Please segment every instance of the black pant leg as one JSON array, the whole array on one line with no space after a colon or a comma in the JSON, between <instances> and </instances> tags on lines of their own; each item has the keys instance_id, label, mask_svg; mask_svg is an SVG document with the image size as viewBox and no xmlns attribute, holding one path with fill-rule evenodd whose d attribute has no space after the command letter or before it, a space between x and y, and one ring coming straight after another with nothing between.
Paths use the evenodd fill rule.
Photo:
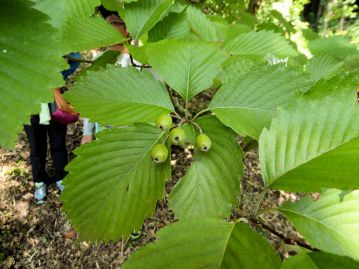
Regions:
<instances>
[{"instance_id":1,"label":"black pant leg","mask_svg":"<svg viewBox=\"0 0 359 269\"><path fill-rule=\"evenodd\" d=\"M50 147L52 158L54 164L55 170L55 176L54 181L62 180L67 174L64 169L68 162L68 157L66 145L66 141L67 125L62 124L52 121L50 121L49 131Z\"/></svg>"},{"instance_id":2,"label":"black pant leg","mask_svg":"<svg viewBox=\"0 0 359 269\"><path fill-rule=\"evenodd\" d=\"M35 182L43 182L47 183L49 179L48 175L45 170L46 161L47 153L47 132L48 126L39 124L39 115L35 115L31 117L31 125L24 125L24 128L30 143L30 160L32 168L32 172L33 178Z\"/></svg>"}]
</instances>

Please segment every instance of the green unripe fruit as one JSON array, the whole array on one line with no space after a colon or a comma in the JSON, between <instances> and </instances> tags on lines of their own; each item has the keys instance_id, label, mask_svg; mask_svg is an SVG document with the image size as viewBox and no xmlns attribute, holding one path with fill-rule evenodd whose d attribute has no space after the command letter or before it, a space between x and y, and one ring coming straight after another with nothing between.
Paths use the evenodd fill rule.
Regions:
<instances>
[{"instance_id":1,"label":"green unripe fruit","mask_svg":"<svg viewBox=\"0 0 359 269\"><path fill-rule=\"evenodd\" d=\"M166 131L170 129L172 125L172 119L170 115L168 114L162 114L156 121L156 126L162 130L162 131Z\"/></svg>"},{"instance_id":2,"label":"green unripe fruit","mask_svg":"<svg viewBox=\"0 0 359 269\"><path fill-rule=\"evenodd\" d=\"M201 134L196 137L196 144L200 149L200 150L205 152L209 150L211 147L211 140L208 136L204 134Z\"/></svg>"},{"instance_id":3,"label":"green unripe fruit","mask_svg":"<svg viewBox=\"0 0 359 269\"><path fill-rule=\"evenodd\" d=\"M166 161L168 157L168 150L166 146L162 144L157 144L152 148L151 153L152 158L155 163L162 163Z\"/></svg>"},{"instance_id":4,"label":"green unripe fruit","mask_svg":"<svg viewBox=\"0 0 359 269\"><path fill-rule=\"evenodd\" d=\"M179 145L185 142L185 138L186 136L184 130L183 130L179 127L175 127L177 128L172 129L169 136L170 141L175 145Z\"/></svg>"}]
</instances>

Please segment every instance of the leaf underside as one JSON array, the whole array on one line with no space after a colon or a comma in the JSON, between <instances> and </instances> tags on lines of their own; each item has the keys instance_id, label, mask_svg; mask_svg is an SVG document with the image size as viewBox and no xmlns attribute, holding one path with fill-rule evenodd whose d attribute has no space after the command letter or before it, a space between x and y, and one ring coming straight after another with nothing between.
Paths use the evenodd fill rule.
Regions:
<instances>
[{"instance_id":1,"label":"leaf underside","mask_svg":"<svg viewBox=\"0 0 359 269\"><path fill-rule=\"evenodd\" d=\"M303 254L297 255L285 260L280 268L281 269L304 269L302 268L309 269L335 269L339 268L344 269L355 269L359 268L359 262L355 261L350 258L336 255L324 252L312 252L314 253Z\"/></svg>"},{"instance_id":2,"label":"leaf underside","mask_svg":"<svg viewBox=\"0 0 359 269\"><path fill-rule=\"evenodd\" d=\"M106 130L98 134L96 140L79 148L75 152L77 156L65 169L70 172L65 179L65 190L61 196L64 203L63 209L74 227L80 234L81 240L103 241L118 240L122 237L127 238L134 229L139 229L145 218L152 215L156 205L157 200L162 199L164 194L164 183L170 176L170 161L160 164L152 162L151 153L153 146L160 142L163 135L158 129L150 125L140 124L133 127L125 127Z\"/></svg>"},{"instance_id":3,"label":"leaf underside","mask_svg":"<svg viewBox=\"0 0 359 269\"><path fill-rule=\"evenodd\" d=\"M164 80L177 92L184 98L186 102L199 93L209 88L212 84L213 78L220 72L222 63L226 57L224 53L220 51L216 45L197 41L189 41L169 40L155 44L147 50L150 64L159 75Z\"/></svg>"},{"instance_id":4,"label":"leaf underside","mask_svg":"<svg viewBox=\"0 0 359 269\"><path fill-rule=\"evenodd\" d=\"M334 78L330 81L318 84L315 92L321 93L309 95L297 101L296 104L287 109L280 109L269 130L265 129L260 136L259 145L261 169L265 184L274 188L292 191L320 191L322 187L345 189L349 190L359 188L358 174L359 170L358 162L359 158L359 111L353 84L347 79Z\"/></svg>"},{"instance_id":5,"label":"leaf underside","mask_svg":"<svg viewBox=\"0 0 359 269\"><path fill-rule=\"evenodd\" d=\"M61 51L56 42L55 37L56 30L47 23L48 18L37 10L32 8L31 2L19 0L5 0L1 3L0 16L0 102L1 107L0 120L0 146L9 148L14 146L17 138L17 134L21 132L24 124L30 124L30 114L39 114L41 102L50 102L52 99L52 89L63 85L63 81L60 72L67 66L62 58ZM48 44L46 50L42 45Z\"/></svg>"},{"instance_id":6,"label":"leaf underside","mask_svg":"<svg viewBox=\"0 0 359 269\"><path fill-rule=\"evenodd\" d=\"M223 221L208 219L185 221L170 225L159 231L157 241L142 248L132 255L123 266L124 269L141 268L162 269L169 268L178 269L186 268L190 269L207 268L239 268L246 269L265 268L272 269L279 268L280 264L280 259L278 255L265 239L255 232L250 229L246 224L240 223L227 223Z\"/></svg>"},{"instance_id":7,"label":"leaf underside","mask_svg":"<svg viewBox=\"0 0 359 269\"><path fill-rule=\"evenodd\" d=\"M311 80L302 71L293 69L285 69L281 66L263 67L259 67L248 70L236 75L226 78L225 82L216 94L210 103L209 107L224 124L230 127L236 132L242 135L250 136L258 140L260 134L264 127L269 127L272 117L275 117L277 106L285 106L297 98L299 94L307 91L312 84Z\"/></svg>"},{"instance_id":8,"label":"leaf underside","mask_svg":"<svg viewBox=\"0 0 359 269\"><path fill-rule=\"evenodd\" d=\"M212 148L207 152L203 152L196 148L194 155L195 159L192 163L187 173L177 184L171 192L169 206L173 209L175 214L180 220L185 219L202 218L206 217L221 218L229 217L233 208L237 203L237 198L240 188L240 178L243 174L243 166L242 162L243 154L236 140L237 135L233 131L226 127L213 116L209 116L198 119L197 123L201 126L204 133L209 136L212 142Z\"/></svg>"},{"instance_id":9,"label":"leaf underside","mask_svg":"<svg viewBox=\"0 0 359 269\"><path fill-rule=\"evenodd\" d=\"M84 116L89 118L95 122L99 122L105 125L123 126L137 122L154 122L160 114L173 111L173 107L168 94L163 84L155 79L147 70L139 71L134 68L125 68L109 66L107 68L96 71L89 72L88 75L78 82L75 86L66 96L74 107Z\"/></svg>"},{"instance_id":10,"label":"leaf underside","mask_svg":"<svg viewBox=\"0 0 359 269\"><path fill-rule=\"evenodd\" d=\"M348 192L332 189L328 189L321 194L321 198L317 201L313 201L309 195L295 203L286 203L280 207L280 212L284 214L293 224L296 228L313 246L325 251L336 254L351 257L359 261L359 191Z\"/></svg>"}]
</instances>

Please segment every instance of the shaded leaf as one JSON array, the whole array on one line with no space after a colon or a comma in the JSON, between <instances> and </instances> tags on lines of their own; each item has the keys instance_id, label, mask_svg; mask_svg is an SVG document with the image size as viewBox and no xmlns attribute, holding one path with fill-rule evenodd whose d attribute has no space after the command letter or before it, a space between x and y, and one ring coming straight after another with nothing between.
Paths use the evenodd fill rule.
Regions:
<instances>
[{"instance_id":1,"label":"shaded leaf","mask_svg":"<svg viewBox=\"0 0 359 269\"><path fill-rule=\"evenodd\" d=\"M23 0L5 0L1 2L0 17L0 100L1 105L0 122L0 146L5 147L14 147L18 134L23 130L23 124L30 124L30 114L39 114L41 102L48 102L52 100L52 89L63 85L63 82L60 71L67 68L65 62L61 57L61 49L57 46L55 29L47 23L48 17L37 10L32 8L31 2ZM44 50L44 44L48 45Z\"/></svg>"},{"instance_id":2,"label":"shaded leaf","mask_svg":"<svg viewBox=\"0 0 359 269\"><path fill-rule=\"evenodd\" d=\"M187 20L186 13L170 13L170 15L163 19L163 20L156 24L156 26L149 31L148 36L150 42L154 42L165 39L179 39L183 38L189 34L191 30Z\"/></svg>"},{"instance_id":3,"label":"shaded leaf","mask_svg":"<svg viewBox=\"0 0 359 269\"><path fill-rule=\"evenodd\" d=\"M63 41L69 52L74 51L80 51L103 47L124 42L127 41L127 38L123 37L117 30L103 19L98 16L94 17L81 17L70 19L66 25L63 32Z\"/></svg>"},{"instance_id":4,"label":"shaded leaf","mask_svg":"<svg viewBox=\"0 0 359 269\"><path fill-rule=\"evenodd\" d=\"M339 268L344 269L355 269L359 268L359 263L355 261L350 258L331 254L324 252L312 252L314 253L303 254L288 258L283 263L280 269L304 269L302 268L309 269L335 269Z\"/></svg>"}]
</instances>

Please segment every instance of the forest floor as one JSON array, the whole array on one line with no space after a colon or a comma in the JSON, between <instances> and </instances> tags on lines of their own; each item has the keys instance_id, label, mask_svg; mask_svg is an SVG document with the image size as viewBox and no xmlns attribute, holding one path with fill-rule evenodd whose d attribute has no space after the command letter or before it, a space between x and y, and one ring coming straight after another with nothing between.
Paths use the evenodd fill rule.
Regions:
<instances>
[{"instance_id":1,"label":"forest floor","mask_svg":"<svg viewBox=\"0 0 359 269\"><path fill-rule=\"evenodd\" d=\"M111 243L94 243L77 241L77 235L61 210L61 203L58 192L55 186L50 186L47 200L44 205L36 206L33 201L33 185L29 161L29 149L25 136L21 135L14 151L0 151L0 268L119 268L129 255L139 247L155 240L157 230L166 225L175 221L173 214L168 208L166 199L158 203L155 215L151 218L145 220L142 237L135 241L122 241ZM257 149L253 149L245 153L244 164L244 175L241 180L241 194L238 198L239 206L234 209L231 219L239 219L246 221L243 216L255 211L256 205L264 188L259 169ZM260 215L262 221L285 237L295 240L302 241L301 237L281 215L275 212L271 212ZM166 188L167 194L173 185L184 175L192 157L191 152L176 149L172 155L173 171L172 179L167 182ZM302 195L277 191L269 191L261 204L261 210L278 207L283 202L289 200L295 201ZM284 257L295 253L296 248L290 248L276 235L254 226L253 228L259 230L279 252ZM70 151L79 145L81 134L79 124L69 126L68 134L68 147ZM51 169L51 161L49 161L49 169ZM70 159L74 156L70 154Z\"/></svg>"}]
</instances>

